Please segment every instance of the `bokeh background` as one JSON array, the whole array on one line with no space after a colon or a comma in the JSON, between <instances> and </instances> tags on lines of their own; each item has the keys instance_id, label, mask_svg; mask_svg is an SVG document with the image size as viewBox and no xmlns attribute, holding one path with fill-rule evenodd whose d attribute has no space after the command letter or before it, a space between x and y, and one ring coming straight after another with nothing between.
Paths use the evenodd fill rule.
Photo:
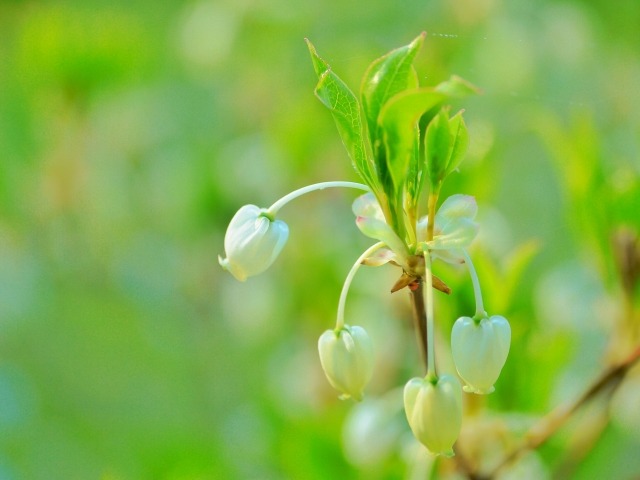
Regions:
<instances>
[{"instance_id":1,"label":"bokeh background","mask_svg":"<svg viewBox=\"0 0 640 480\"><path fill-rule=\"evenodd\" d=\"M290 239L280 259L264 274L240 284L218 267L226 224L242 204L268 205L294 188L324 180L357 180L329 115L312 94L316 81L303 38L311 38L320 53L356 92L365 67L377 57L427 31L426 43L415 64L423 85L432 85L455 73L482 87L484 94L463 103L473 142L467 158L444 192L475 194L480 207L481 235L473 248L489 311L509 317L514 332L510 357L493 396L469 403L463 436L487 463L497 459L539 417L559 403L576 398L609 363L621 359L638 338L638 236L640 229L640 2L633 0L552 1L500 0L345 1L213 0L158 2L153 1L0 1L0 479L427 479L430 461L415 445L403 417L399 386L421 372L407 292L387 293L400 272L393 268L361 269L350 292L346 322L367 327L376 346L377 365L368 400L359 405L338 400L322 375L315 346L320 333L333 325L341 284L354 260L370 243L356 230L349 207L357 192L335 190L313 193L285 207L280 215L291 227ZM530 478L627 479L640 478L640 373L633 370L608 406L595 401L540 450L522 459L504 478ZM452 369L446 345L452 321L473 309L472 291L465 271L438 264L437 273L454 288L451 297L437 296L441 368ZM445 462L432 477L448 476Z\"/></svg>"}]
</instances>

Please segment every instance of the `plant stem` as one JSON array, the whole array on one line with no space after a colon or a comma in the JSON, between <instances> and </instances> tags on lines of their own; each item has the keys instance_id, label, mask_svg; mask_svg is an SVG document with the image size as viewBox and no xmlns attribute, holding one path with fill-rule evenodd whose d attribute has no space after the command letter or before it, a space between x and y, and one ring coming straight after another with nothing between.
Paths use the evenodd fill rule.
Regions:
<instances>
[{"instance_id":1,"label":"plant stem","mask_svg":"<svg viewBox=\"0 0 640 480\"><path fill-rule=\"evenodd\" d=\"M470 274L473 286L474 293L476 304L476 310L475 314L474 319L478 320L487 316L487 314L484 309L482 295L479 280L474 266L470 257L465 249L461 249L464 259Z\"/></svg>"},{"instance_id":2,"label":"plant stem","mask_svg":"<svg viewBox=\"0 0 640 480\"><path fill-rule=\"evenodd\" d=\"M373 253L384 246L385 246L384 242L378 242L367 249L355 262L348 274L343 285L339 300L336 325L335 330L338 331L344 327L344 313L347 294L353 279L363 261Z\"/></svg>"},{"instance_id":3,"label":"plant stem","mask_svg":"<svg viewBox=\"0 0 640 480\"><path fill-rule=\"evenodd\" d=\"M427 348L427 378L431 380L436 379L437 375L435 361L434 322L434 305L433 284L431 268L431 260L430 253L428 250L424 252L425 264L426 290L425 294L426 310L426 326Z\"/></svg>"},{"instance_id":4,"label":"plant stem","mask_svg":"<svg viewBox=\"0 0 640 480\"><path fill-rule=\"evenodd\" d=\"M434 233L435 219L436 210L437 202L439 194L439 187L432 190L429 194L428 199L428 208L427 231L427 235L426 241L429 242L433 240Z\"/></svg>"},{"instance_id":5,"label":"plant stem","mask_svg":"<svg viewBox=\"0 0 640 480\"><path fill-rule=\"evenodd\" d=\"M414 325L417 336L418 344L422 359L426 369L428 372L428 365L427 348L428 350L426 323L426 313L424 299L424 289L423 280L419 279L417 282L417 288L413 289L409 289L412 303L413 311Z\"/></svg>"},{"instance_id":6,"label":"plant stem","mask_svg":"<svg viewBox=\"0 0 640 480\"><path fill-rule=\"evenodd\" d=\"M418 289L412 293L412 297L414 309L414 317L420 345L427 372L428 379L437 379L435 363L433 289L433 282L431 268L431 259L429 251L425 250L423 254L425 261L425 269L426 293L423 288L423 283L420 279ZM428 198L428 213L426 242L432 241L434 235L435 215L440 186L440 184L433 186ZM419 294L420 299L416 298Z\"/></svg>"},{"instance_id":7,"label":"plant stem","mask_svg":"<svg viewBox=\"0 0 640 480\"><path fill-rule=\"evenodd\" d=\"M310 185L301 188L289 193L277 201L266 210L265 214L270 218L274 218L280 209L289 202L307 193L318 190L322 190L326 188L334 188L339 187L360 189L368 192L370 189L366 185L358 183L345 181L331 181L327 182L323 182Z\"/></svg>"}]
</instances>

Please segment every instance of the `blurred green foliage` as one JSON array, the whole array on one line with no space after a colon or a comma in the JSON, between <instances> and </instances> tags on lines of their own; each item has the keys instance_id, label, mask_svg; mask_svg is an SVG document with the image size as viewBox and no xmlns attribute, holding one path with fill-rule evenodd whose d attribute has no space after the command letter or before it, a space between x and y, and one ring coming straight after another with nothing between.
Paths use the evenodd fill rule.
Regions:
<instances>
[{"instance_id":1,"label":"blurred green foliage","mask_svg":"<svg viewBox=\"0 0 640 480\"><path fill-rule=\"evenodd\" d=\"M425 46L415 62L420 78L432 85L457 73L483 89L485 94L464 102L471 141L469 156L445 186L444 194L462 192L477 196L482 232L474 250L488 308L509 318L514 332L511 354L495 393L486 400L489 413L465 434L488 444L507 430L519 432L560 401L575 398L610 360L638 339L638 282L630 281L623 254L640 234L640 3L633 0L604 1L446 0L391 2L205 0L193 2L90 2L0 2L0 479L356 479L423 478L395 388L421 372L405 293L387 294L398 273L392 269L362 269L350 293L347 316L371 331L378 358L369 400L358 406L340 402L323 377L316 352L317 336L333 323L341 284L352 262L369 243L356 230L350 210L353 193L317 192L286 207L282 214L292 231L282 258L265 274L240 285L216 265L227 223L239 206L248 203L266 206L290 190L315 181L356 178L329 115L312 95L316 81L303 38L308 36L354 90L371 60L426 30ZM519 478L546 478L558 467L581 479L638 477L640 374L635 371L614 399L611 424L590 445L577 442L599 417L585 412L536 454L523 458ZM451 369L445 347L453 320L473 311L471 288L464 271L439 265L436 272L454 289L451 297L437 299L443 369Z\"/></svg>"}]
</instances>

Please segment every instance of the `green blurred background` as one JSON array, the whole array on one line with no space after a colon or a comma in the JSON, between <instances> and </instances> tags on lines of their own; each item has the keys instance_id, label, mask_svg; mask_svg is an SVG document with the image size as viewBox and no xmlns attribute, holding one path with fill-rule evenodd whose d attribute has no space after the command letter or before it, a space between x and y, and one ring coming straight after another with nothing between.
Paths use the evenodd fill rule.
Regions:
<instances>
[{"instance_id":1,"label":"green blurred background","mask_svg":"<svg viewBox=\"0 0 640 480\"><path fill-rule=\"evenodd\" d=\"M463 436L488 462L514 444L507 432L519 434L554 405L576 397L609 362L620 358L638 338L638 281L617 260L640 233L640 3L635 0L552 1L500 0L345 1L205 0L192 2L38 1L0 1L0 479L424 479L428 463L417 449L403 418L399 386L421 372L407 292L387 293L400 272L391 267L359 271L347 304L347 322L368 328L376 345L377 365L367 402L357 405L339 400L322 375L315 346L320 333L333 325L341 284L354 260L370 242L356 230L350 208L355 192L315 192L287 206L281 215L291 228L290 240L279 260L264 274L240 284L218 267L226 224L242 204L268 205L294 188L324 180L356 180L329 114L312 95L316 81L303 38L308 37L340 76L357 91L361 74L373 59L427 31L426 43L416 63L422 84L433 85L455 73L480 86L485 93L464 103L472 142L468 158L444 192L475 194L480 208L481 235L473 248L489 311L509 317L513 331L512 352L495 392L484 404L470 403ZM640 478L640 373L634 371L613 398L610 423L605 405L594 404L536 454L526 456L507 478L552 478L560 472L580 479ZM473 310L472 292L465 271L437 264L437 273L453 287L452 297L437 297L441 368L452 369L445 344L454 319Z\"/></svg>"}]
</instances>

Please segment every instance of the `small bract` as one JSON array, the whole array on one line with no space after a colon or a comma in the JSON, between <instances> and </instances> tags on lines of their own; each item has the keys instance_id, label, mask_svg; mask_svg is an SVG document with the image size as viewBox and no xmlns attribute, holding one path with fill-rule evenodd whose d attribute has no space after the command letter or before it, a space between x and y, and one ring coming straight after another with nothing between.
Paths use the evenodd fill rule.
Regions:
<instances>
[{"instance_id":1,"label":"small bract","mask_svg":"<svg viewBox=\"0 0 640 480\"><path fill-rule=\"evenodd\" d=\"M319 337L318 348L322 367L328 380L333 387L342 393L341 398L346 399L351 397L359 401L363 398L363 390L371 378L373 371L374 356L372 343L369 336L362 327L344 325L340 330L327 330Z\"/></svg>"},{"instance_id":2,"label":"small bract","mask_svg":"<svg viewBox=\"0 0 640 480\"><path fill-rule=\"evenodd\" d=\"M451 375L444 374L433 380L425 378L412 378L406 385L404 391L404 399L405 411L409 425L414 435L431 453L450 457L454 455L453 446L460 433L462 421L462 392L460 383L457 378Z\"/></svg>"},{"instance_id":3,"label":"small bract","mask_svg":"<svg viewBox=\"0 0 640 480\"><path fill-rule=\"evenodd\" d=\"M460 377L468 384L462 388L467 392L481 394L487 394L494 391L494 386L506 361L510 347L511 333L508 321L503 316L495 315L488 318L483 318L478 322L470 317L461 317L455 323L452 330L451 342L453 359Z\"/></svg>"},{"instance_id":4,"label":"small bract","mask_svg":"<svg viewBox=\"0 0 640 480\"><path fill-rule=\"evenodd\" d=\"M266 270L275 260L283 248L288 238L289 230L287 224L279 220L273 220L266 215L266 209L262 209L254 205L244 205L233 217L226 232L224 244L227 258L218 257L220 265L227 270L239 281L244 281L247 277L256 275Z\"/></svg>"}]
</instances>

